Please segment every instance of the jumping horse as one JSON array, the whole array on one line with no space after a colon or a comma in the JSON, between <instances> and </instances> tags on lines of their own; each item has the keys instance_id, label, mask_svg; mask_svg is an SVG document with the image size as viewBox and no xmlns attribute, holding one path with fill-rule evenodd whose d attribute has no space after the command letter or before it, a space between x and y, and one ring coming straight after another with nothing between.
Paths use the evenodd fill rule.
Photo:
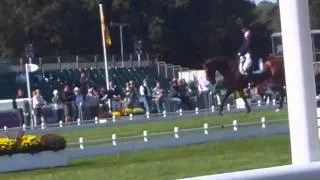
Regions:
<instances>
[{"instance_id":1,"label":"jumping horse","mask_svg":"<svg viewBox=\"0 0 320 180\"><path fill-rule=\"evenodd\" d=\"M227 99L232 93L236 91L240 92L240 96L244 101L247 113L251 113L251 108L247 100L247 96L245 95L245 91L248 86L248 76L240 73L239 68L239 64L240 62L237 56L230 57L222 56L216 56L218 57L213 57L206 60L203 66L205 71L207 80L214 84L216 83L215 76L217 71L223 76L223 80L222 85L226 89L226 93L222 100L219 111L219 114L222 115L223 108L225 103ZM262 71L259 73L252 76L254 86L258 86L267 80L271 83L271 90L279 92L280 96L278 110L282 109L285 95L285 78L284 63L282 58L272 56L267 58L263 61L261 60Z\"/></svg>"}]
</instances>

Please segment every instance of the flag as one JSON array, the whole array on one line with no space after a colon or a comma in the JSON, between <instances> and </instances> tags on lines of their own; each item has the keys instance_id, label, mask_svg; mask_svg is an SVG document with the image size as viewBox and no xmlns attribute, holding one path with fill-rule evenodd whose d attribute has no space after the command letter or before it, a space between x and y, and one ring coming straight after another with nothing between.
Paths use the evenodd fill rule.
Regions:
<instances>
[{"instance_id":1,"label":"flag","mask_svg":"<svg viewBox=\"0 0 320 180\"><path fill-rule=\"evenodd\" d=\"M104 34L104 39L107 46L111 46L112 44L111 37L109 33L108 26L105 22L105 19L103 11L102 4L100 4L100 16L102 31Z\"/></svg>"}]
</instances>

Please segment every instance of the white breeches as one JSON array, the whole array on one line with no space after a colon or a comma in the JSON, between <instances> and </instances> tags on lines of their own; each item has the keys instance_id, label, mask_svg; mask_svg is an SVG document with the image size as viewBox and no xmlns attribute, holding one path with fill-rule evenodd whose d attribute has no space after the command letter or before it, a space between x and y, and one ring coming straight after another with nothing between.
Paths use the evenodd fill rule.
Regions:
<instances>
[{"instance_id":1,"label":"white breeches","mask_svg":"<svg viewBox=\"0 0 320 180\"><path fill-rule=\"evenodd\" d=\"M243 56L240 56L239 70L241 74L247 74L247 72L251 66L252 65L252 61L251 57L249 53L246 53L243 58Z\"/></svg>"}]
</instances>

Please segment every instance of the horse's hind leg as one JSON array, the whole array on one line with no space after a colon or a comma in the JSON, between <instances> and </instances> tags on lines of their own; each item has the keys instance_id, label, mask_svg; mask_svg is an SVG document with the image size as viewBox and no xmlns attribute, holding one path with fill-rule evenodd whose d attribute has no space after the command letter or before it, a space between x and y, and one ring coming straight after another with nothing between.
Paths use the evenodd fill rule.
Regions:
<instances>
[{"instance_id":1,"label":"horse's hind leg","mask_svg":"<svg viewBox=\"0 0 320 180\"><path fill-rule=\"evenodd\" d=\"M225 96L224 96L220 106L219 115L222 115L222 110L223 112L224 105L227 99L233 91L227 90Z\"/></svg>"},{"instance_id":2,"label":"horse's hind leg","mask_svg":"<svg viewBox=\"0 0 320 180\"><path fill-rule=\"evenodd\" d=\"M280 88L279 92L280 94L280 99L278 109L277 107L276 112L279 112L283 107L284 100L285 94L285 89L284 88Z\"/></svg>"},{"instance_id":3,"label":"horse's hind leg","mask_svg":"<svg viewBox=\"0 0 320 180\"><path fill-rule=\"evenodd\" d=\"M243 91L240 91L240 95L242 98L245 104L247 111L247 113L250 113L251 112L251 108L247 100L247 96L245 95Z\"/></svg>"}]
</instances>

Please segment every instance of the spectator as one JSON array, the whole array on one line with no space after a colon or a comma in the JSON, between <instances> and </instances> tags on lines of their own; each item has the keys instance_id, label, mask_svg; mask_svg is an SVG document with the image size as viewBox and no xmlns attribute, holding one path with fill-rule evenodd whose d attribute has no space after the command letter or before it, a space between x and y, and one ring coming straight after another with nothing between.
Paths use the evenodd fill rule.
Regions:
<instances>
[{"instance_id":1,"label":"spectator","mask_svg":"<svg viewBox=\"0 0 320 180\"><path fill-rule=\"evenodd\" d=\"M98 93L93 89L95 88L89 88L88 90L88 94L87 94L85 102L88 108L90 116L89 118L92 119L97 116L98 116L99 102L99 97Z\"/></svg>"},{"instance_id":2,"label":"spectator","mask_svg":"<svg viewBox=\"0 0 320 180\"><path fill-rule=\"evenodd\" d=\"M134 108L136 105L136 103L138 99L138 92L135 86L135 84L133 80L130 80L129 82L129 86L126 92L126 97L128 100L127 107L130 108Z\"/></svg>"},{"instance_id":3,"label":"spectator","mask_svg":"<svg viewBox=\"0 0 320 180\"><path fill-rule=\"evenodd\" d=\"M46 103L44 99L41 94L40 90L38 89L34 91L32 101L33 107L35 114L36 121L36 125L41 125L42 109L43 107Z\"/></svg>"},{"instance_id":4,"label":"spectator","mask_svg":"<svg viewBox=\"0 0 320 180\"><path fill-rule=\"evenodd\" d=\"M170 86L169 93L168 95L170 104L172 103L173 105L177 105L177 107L176 108L180 109L181 107L182 109L182 100L180 98L179 90L178 81L177 79L173 79ZM175 108L173 110L175 111L176 109Z\"/></svg>"},{"instance_id":5,"label":"spectator","mask_svg":"<svg viewBox=\"0 0 320 180\"><path fill-rule=\"evenodd\" d=\"M77 87L75 87L73 91L75 96L75 107L73 109L73 114L75 118L74 119L82 118L83 104L84 98L82 94L80 93L80 89Z\"/></svg>"},{"instance_id":6,"label":"spectator","mask_svg":"<svg viewBox=\"0 0 320 180\"><path fill-rule=\"evenodd\" d=\"M54 95L52 99L53 107L54 117L56 122L58 122L63 119L63 101L60 95L59 94L58 90L54 90L53 92L53 96Z\"/></svg>"},{"instance_id":7,"label":"spectator","mask_svg":"<svg viewBox=\"0 0 320 180\"><path fill-rule=\"evenodd\" d=\"M147 79L144 79L142 84L139 89L140 95L140 102L143 103L144 109L147 111L145 112L150 112L150 107L152 98L152 94L149 86L148 83Z\"/></svg>"},{"instance_id":8,"label":"spectator","mask_svg":"<svg viewBox=\"0 0 320 180\"><path fill-rule=\"evenodd\" d=\"M166 110L165 104L164 101L164 90L165 89L161 88L161 85L159 81L158 82L157 80L156 85L153 90L153 100L155 104L157 109L157 113L161 113L161 112Z\"/></svg>"},{"instance_id":9,"label":"spectator","mask_svg":"<svg viewBox=\"0 0 320 180\"><path fill-rule=\"evenodd\" d=\"M64 108L65 122L71 122L73 117L73 112L75 97L74 93L71 90L70 86L68 85L66 85L62 94L62 97L61 95L64 104Z\"/></svg>"},{"instance_id":10,"label":"spectator","mask_svg":"<svg viewBox=\"0 0 320 180\"><path fill-rule=\"evenodd\" d=\"M209 95L211 87L211 85L209 81L205 78L202 76L201 75L198 85L198 90L199 94L198 94L200 102L202 102L198 104L201 105L200 108L208 109L209 107L209 103L210 99Z\"/></svg>"}]
</instances>

